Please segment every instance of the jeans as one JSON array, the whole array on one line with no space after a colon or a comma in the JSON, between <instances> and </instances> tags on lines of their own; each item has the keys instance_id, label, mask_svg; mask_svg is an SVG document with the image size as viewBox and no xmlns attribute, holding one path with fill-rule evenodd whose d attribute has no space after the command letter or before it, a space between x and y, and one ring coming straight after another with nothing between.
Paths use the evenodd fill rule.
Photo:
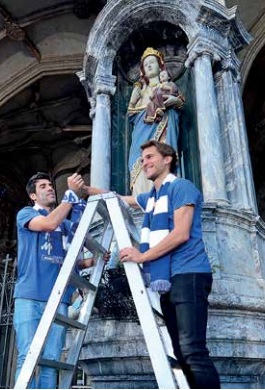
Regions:
<instances>
[{"instance_id":1,"label":"jeans","mask_svg":"<svg viewBox=\"0 0 265 390\"><path fill-rule=\"evenodd\" d=\"M216 389L220 388L219 376L209 356L209 352L206 345L206 335L208 311L208 296L211 290L212 282L212 277L211 273L191 273L187 274L177 274L171 278L172 286L170 292L160 296L161 308L164 315L166 325L172 342L174 353L185 374L189 384L190 388L205 389Z\"/></svg>"},{"instance_id":2,"label":"jeans","mask_svg":"<svg viewBox=\"0 0 265 390\"><path fill-rule=\"evenodd\" d=\"M16 344L18 352L16 375L16 381L17 379L35 333L46 305L46 302L27 299L17 298L15 300L14 322L14 326L16 333ZM42 357L51 360L59 360L65 343L66 329L62 326L55 324L53 324L50 329L42 353ZM57 371L53 368L42 366L40 368L38 377L33 377L27 388L44 388L55 389L57 386ZM67 314L68 305L64 303L61 303L57 312L66 316Z\"/></svg>"}]
</instances>

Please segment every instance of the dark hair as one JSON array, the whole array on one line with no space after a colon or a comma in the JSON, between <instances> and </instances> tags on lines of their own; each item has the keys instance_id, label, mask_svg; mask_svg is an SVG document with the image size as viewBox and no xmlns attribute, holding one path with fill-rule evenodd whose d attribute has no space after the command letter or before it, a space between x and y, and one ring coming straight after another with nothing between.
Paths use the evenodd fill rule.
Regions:
<instances>
[{"instance_id":1,"label":"dark hair","mask_svg":"<svg viewBox=\"0 0 265 390\"><path fill-rule=\"evenodd\" d=\"M141 149L142 151L146 149L147 148L154 146L160 154L164 157L168 156L172 157L172 159L170 165L170 171L171 173L175 173L178 161L178 157L177 153L173 147L165 143L160 142L153 140L149 140L151 141L148 141L142 145L141 144Z\"/></svg>"},{"instance_id":2,"label":"dark hair","mask_svg":"<svg viewBox=\"0 0 265 390\"><path fill-rule=\"evenodd\" d=\"M42 179L45 179L51 181L51 179L49 175L45 173L42 172L38 172L29 179L27 184L26 187L27 194L29 195L33 193L36 193L36 182Z\"/></svg>"}]
</instances>

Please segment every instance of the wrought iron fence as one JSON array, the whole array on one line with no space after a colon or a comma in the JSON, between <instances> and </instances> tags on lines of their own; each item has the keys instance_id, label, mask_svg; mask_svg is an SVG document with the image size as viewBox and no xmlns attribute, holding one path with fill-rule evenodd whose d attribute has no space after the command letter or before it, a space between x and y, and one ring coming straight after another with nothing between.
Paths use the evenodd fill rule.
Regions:
<instances>
[{"instance_id":1,"label":"wrought iron fence","mask_svg":"<svg viewBox=\"0 0 265 390\"><path fill-rule=\"evenodd\" d=\"M13 388L13 382L15 359L15 338L13 326L13 317L14 307L13 294L16 276L15 273L14 260L8 255L0 261L0 288L1 292L0 301L0 384L1 388Z\"/></svg>"}]
</instances>

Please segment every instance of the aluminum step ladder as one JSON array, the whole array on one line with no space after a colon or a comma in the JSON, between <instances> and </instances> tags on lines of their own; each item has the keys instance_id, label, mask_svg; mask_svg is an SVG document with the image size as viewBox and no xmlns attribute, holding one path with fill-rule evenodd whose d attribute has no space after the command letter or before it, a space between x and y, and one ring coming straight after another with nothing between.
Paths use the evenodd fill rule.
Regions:
<instances>
[{"instance_id":1,"label":"aluminum step ladder","mask_svg":"<svg viewBox=\"0 0 265 390\"><path fill-rule=\"evenodd\" d=\"M139 239L139 233L128 210L114 192L90 197L72 241L36 332L14 388L19 389L26 389L38 365L43 365L56 368L60 372L59 379L59 388L70 388L86 333L104 267L103 254L110 248L114 235L119 248L130 246ZM157 323L154 312L159 312L158 296L145 288L139 265L131 262L125 262L124 267L147 347L158 385L162 389L189 388L185 377L181 369L171 368L168 358L171 354L169 337L166 333L165 328L161 330ZM53 322L75 329L73 341L67 353L67 359L63 362L56 362L41 358L41 354L50 328ZM56 313L68 283L88 289L87 297L82 306L78 319L74 320ZM78 276L74 271L76 260L84 246L92 252L98 254L96 264L88 281ZM90 232L91 226L96 219L104 222L100 242L93 237Z\"/></svg>"}]
</instances>

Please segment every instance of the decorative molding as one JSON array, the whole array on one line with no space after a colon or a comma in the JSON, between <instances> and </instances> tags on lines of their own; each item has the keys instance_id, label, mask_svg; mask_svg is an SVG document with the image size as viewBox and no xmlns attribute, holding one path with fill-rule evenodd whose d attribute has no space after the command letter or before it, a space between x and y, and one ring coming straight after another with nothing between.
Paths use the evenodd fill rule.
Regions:
<instances>
[{"instance_id":1,"label":"decorative molding","mask_svg":"<svg viewBox=\"0 0 265 390\"><path fill-rule=\"evenodd\" d=\"M244 46L249 44L252 39L251 36L243 25L241 20L238 14L237 5L229 9L225 7L221 4L214 0L203 0L201 7L200 12L197 19L198 23L205 25L211 28L216 30L220 33L225 37L227 37L231 45L236 52L242 49Z\"/></svg>"}]
</instances>

